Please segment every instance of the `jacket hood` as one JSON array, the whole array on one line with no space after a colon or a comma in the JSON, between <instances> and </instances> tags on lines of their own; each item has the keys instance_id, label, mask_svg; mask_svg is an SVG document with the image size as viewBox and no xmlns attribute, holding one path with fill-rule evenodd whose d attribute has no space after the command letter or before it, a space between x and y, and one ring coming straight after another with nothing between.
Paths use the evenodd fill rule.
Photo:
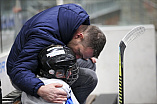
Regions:
<instances>
[{"instance_id":1,"label":"jacket hood","mask_svg":"<svg viewBox=\"0 0 157 104\"><path fill-rule=\"evenodd\" d=\"M89 17L85 10L80 6L75 4L66 4L68 5L61 6L59 9L58 19L59 31L62 41L66 44L71 40L75 32L81 24L85 25L89 25L90 24L89 19Z\"/></svg>"}]
</instances>

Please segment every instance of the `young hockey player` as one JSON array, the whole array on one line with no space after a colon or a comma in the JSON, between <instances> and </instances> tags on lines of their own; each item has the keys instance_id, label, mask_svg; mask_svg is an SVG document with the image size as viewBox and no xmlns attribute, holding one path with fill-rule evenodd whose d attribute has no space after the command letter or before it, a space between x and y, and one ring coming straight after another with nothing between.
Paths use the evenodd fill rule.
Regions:
<instances>
[{"instance_id":1,"label":"young hockey player","mask_svg":"<svg viewBox=\"0 0 157 104\"><path fill-rule=\"evenodd\" d=\"M61 88L58 89L65 91L67 94L67 101L62 104L79 104L79 103L75 97L71 89L70 85L71 85L77 80L78 76L79 69L78 69L75 56L72 50L69 48L65 46L57 45L52 45L43 49L39 54L39 64L40 68L39 71L39 75L38 73L40 80L42 80L43 81L45 85L53 83L59 83L63 85ZM22 104L55 104L58 102L54 103L51 103L47 102L43 99L40 97L38 97L38 98L25 93L26 92L22 92L22 94L21 98ZM29 85L28 86L29 88Z\"/></svg>"}]
</instances>

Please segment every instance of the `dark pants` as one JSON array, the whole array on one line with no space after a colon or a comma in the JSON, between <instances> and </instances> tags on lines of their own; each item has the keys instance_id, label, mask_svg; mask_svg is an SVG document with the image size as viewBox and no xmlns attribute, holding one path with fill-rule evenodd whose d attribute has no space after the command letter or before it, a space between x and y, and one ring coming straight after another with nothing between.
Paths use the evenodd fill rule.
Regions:
<instances>
[{"instance_id":1,"label":"dark pants","mask_svg":"<svg viewBox=\"0 0 157 104\"><path fill-rule=\"evenodd\" d=\"M93 64L91 60L87 60L79 59L76 61L78 62L78 66L80 67L79 73L79 77L73 85L71 86L74 93L76 97L80 104L85 104L86 99L90 93L94 90L97 84L98 79L97 78L95 71L96 69L96 65L94 63Z\"/></svg>"}]
</instances>

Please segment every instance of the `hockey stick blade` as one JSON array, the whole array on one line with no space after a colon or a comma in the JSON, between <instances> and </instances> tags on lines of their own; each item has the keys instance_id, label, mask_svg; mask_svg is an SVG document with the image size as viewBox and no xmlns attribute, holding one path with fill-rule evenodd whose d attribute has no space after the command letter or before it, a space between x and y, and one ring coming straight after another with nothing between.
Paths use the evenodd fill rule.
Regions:
<instances>
[{"instance_id":1,"label":"hockey stick blade","mask_svg":"<svg viewBox=\"0 0 157 104\"><path fill-rule=\"evenodd\" d=\"M122 40L126 46L132 41L139 36L145 32L145 27L142 26L138 26L134 28L127 33Z\"/></svg>"}]
</instances>

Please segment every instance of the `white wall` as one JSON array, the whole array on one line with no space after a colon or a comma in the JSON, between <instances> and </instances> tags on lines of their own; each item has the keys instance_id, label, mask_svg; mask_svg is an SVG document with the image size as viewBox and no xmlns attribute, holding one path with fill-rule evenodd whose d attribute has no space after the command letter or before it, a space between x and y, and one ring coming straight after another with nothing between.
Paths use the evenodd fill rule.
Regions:
<instances>
[{"instance_id":1,"label":"white wall","mask_svg":"<svg viewBox=\"0 0 157 104\"><path fill-rule=\"evenodd\" d=\"M150 104L151 103L157 103L156 88L156 52L155 35L154 26L152 25L143 25L147 28L146 29L145 33L130 43L125 50L124 59L124 67L125 75L124 73L125 87L124 85L125 91L125 103L127 104L129 103L134 104L139 103L141 104L146 103ZM124 35L134 27L135 26L121 26L115 27L111 26L113 27L100 27L106 35L107 41L106 45L99 58L97 61L97 70L96 70L98 77L99 81L97 86L93 93L98 95L104 93L117 93L118 95L118 90L119 60L119 44Z\"/></svg>"},{"instance_id":2,"label":"white wall","mask_svg":"<svg viewBox=\"0 0 157 104\"><path fill-rule=\"evenodd\" d=\"M12 91L15 90L11 83L9 78L7 74L6 63L7 58L8 54L9 53L4 53L6 54L0 54L0 77L1 81L2 95L3 97Z\"/></svg>"}]
</instances>

